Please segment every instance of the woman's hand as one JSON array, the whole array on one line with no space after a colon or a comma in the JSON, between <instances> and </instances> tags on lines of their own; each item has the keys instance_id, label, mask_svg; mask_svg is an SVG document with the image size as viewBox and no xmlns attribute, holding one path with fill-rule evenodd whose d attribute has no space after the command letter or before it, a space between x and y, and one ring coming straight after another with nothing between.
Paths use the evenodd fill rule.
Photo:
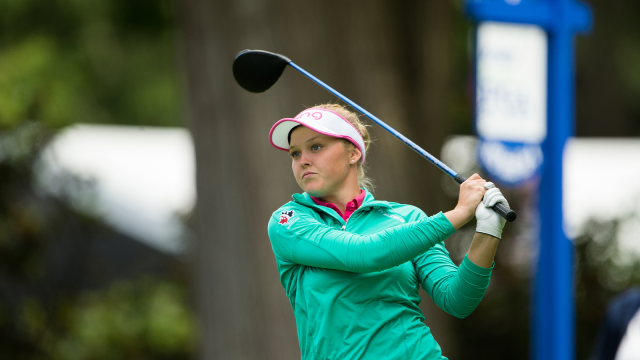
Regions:
<instances>
[{"instance_id":1,"label":"woman's hand","mask_svg":"<svg viewBox=\"0 0 640 360\"><path fill-rule=\"evenodd\" d=\"M486 181L477 174L474 174L461 184L459 198L457 206L452 210L444 214L452 224L456 230L460 228L474 217L477 206L481 202L486 190L484 186Z\"/></svg>"},{"instance_id":2,"label":"woman's hand","mask_svg":"<svg viewBox=\"0 0 640 360\"><path fill-rule=\"evenodd\" d=\"M493 183L489 182L484 185L488 189L484 196L481 204L479 204L476 210L475 215L477 222L476 232L487 234L499 239L501 239L502 230L507 220L491 209L496 203L501 203L509 209L509 205L506 199L501 192Z\"/></svg>"}]
</instances>

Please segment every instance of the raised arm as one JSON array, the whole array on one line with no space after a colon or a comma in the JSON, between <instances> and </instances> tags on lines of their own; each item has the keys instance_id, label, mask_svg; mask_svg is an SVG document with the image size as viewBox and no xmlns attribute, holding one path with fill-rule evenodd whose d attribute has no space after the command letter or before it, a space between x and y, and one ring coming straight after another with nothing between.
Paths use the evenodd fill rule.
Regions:
<instances>
[{"instance_id":1,"label":"raised arm","mask_svg":"<svg viewBox=\"0 0 640 360\"><path fill-rule=\"evenodd\" d=\"M483 298L489 283L492 268L485 268L474 264L466 255L459 267L452 262L447 251L442 245L438 245L428 252L415 258L413 262L421 284L425 290L438 306L448 313L459 318L465 318L473 312Z\"/></svg>"},{"instance_id":2,"label":"raised arm","mask_svg":"<svg viewBox=\"0 0 640 360\"><path fill-rule=\"evenodd\" d=\"M473 312L483 297L489 283L495 253L500 239L505 221L489 208L496 203L501 202L508 206L506 200L499 190L491 183L487 183L475 174L468 179L473 181L465 187L466 181L461 188L461 193L458 205L452 212L447 213L448 217L453 219L454 226L461 226L468 221L470 208L473 208L477 222L476 231L471 246L460 267L456 267L450 259L446 250L442 247L437 247L413 260L414 266L423 287L429 294L438 306L450 314L460 318L464 318ZM483 193L482 202L474 203L479 193Z\"/></svg>"},{"instance_id":3,"label":"raised arm","mask_svg":"<svg viewBox=\"0 0 640 360\"><path fill-rule=\"evenodd\" d=\"M414 222L392 227L371 235L361 235L335 229L320 222L305 211L294 210L293 217L285 224L279 224L278 212L273 215L269 224L269 235L274 251L280 258L295 263L310 266L363 273L381 271L404 263L425 252L448 237L454 232L454 228L442 213Z\"/></svg>"},{"instance_id":4,"label":"raised arm","mask_svg":"<svg viewBox=\"0 0 640 360\"><path fill-rule=\"evenodd\" d=\"M476 232L467 255L459 267L455 266L444 248L440 245L431 250L424 255L417 257L413 262L421 284L437 305L448 313L459 318L464 318L471 314L482 300L488 286L493 266L493 259L500 239L487 234Z\"/></svg>"}]
</instances>

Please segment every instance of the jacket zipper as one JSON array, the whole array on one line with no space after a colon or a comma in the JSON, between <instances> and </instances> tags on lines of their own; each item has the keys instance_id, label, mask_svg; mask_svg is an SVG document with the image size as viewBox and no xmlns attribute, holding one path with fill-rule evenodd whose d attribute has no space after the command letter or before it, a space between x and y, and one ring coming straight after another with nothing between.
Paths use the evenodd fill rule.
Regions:
<instances>
[{"instance_id":1,"label":"jacket zipper","mask_svg":"<svg viewBox=\"0 0 640 360\"><path fill-rule=\"evenodd\" d=\"M355 216L360 210L371 207L372 206L361 206L353 213L352 214L344 225L343 224L342 231L346 231L346 227L348 223L349 220L354 219Z\"/></svg>"}]
</instances>

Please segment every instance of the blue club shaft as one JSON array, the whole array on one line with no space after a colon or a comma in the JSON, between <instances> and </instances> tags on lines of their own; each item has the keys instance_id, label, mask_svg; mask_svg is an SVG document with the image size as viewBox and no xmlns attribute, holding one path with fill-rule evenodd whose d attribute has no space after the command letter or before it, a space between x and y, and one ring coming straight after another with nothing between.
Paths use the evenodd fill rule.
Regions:
<instances>
[{"instance_id":1,"label":"blue club shaft","mask_svg":"<svg viewBox=\"0 0 640 360\"><path fill-rule=\"evenodd\" d=\"M416 144L375 116L351 100L323 82L291 61L288 64L321 86L325 89L351 106L356 109L400 140L412 149L446 173L450 176L455 179L458 173L453 170Z\"/></svg>"}]
</instances>

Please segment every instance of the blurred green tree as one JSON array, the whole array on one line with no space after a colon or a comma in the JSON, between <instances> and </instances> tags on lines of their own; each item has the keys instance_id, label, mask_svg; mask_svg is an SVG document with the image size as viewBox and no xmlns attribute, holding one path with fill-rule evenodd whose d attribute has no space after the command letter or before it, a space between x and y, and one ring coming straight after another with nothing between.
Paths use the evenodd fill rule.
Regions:
<instances>
[{"instance_id":1,"label":"blurred green tree","mask_svg":"<svg viewBox=\"0 0 640 360\"><path fill-rule=\"evenodd\" d=\"M94 275L73 273L79 269L100 273L105 265L96 263L96 237L111 233L97 225L101 221L93 214L84 214L73 211L59 201L37 191L35 166L42 151L58 129L77 122L122 124L148 126L181 126L182 122L174 39L173 2L144 0L2 0L0 6L0 359L186 359L192 356L196 339L192 314L187 298L187 285L179 270L171 272L171 277L159 270L154 278L130 278L110 284L115 276L96 280ZM100 243L114 251L113 239L106 236ZM77 182L77 191L83 191L84 181L70 177L69 182ZM148 263L149 258L136 260Z\"/></svg>"},{"instance_id":2,"label":"blurred green tree","mask_svg":"<svg viewBox=\"0 0 640 360\"><path fill-rule=\"evenodd\" d=\"M78 122L170 126L182 125L174 39L174 21L171 1L127 0L108 1L98 0L68 1L24 0L5 0L0 3L0 129L14 127L26 120L39 121L55 128Z\"/></svg>"},{"instance_id":3,"label":"blurred green tree","mask_svg":"<svg viewBox=\"0 0 640 360\"><path fill-rule=\"evenodd\" d=\"M105 289L77 293L59 297L54 303L48 303L36 298L27 298L15 315L14 333L3 341L3 353L11 358L67 360L108 359L189 359L193 353L196 339L192 313L187 310L185 288L178 284L161 279L147 277L135 281L117 282Z\"/></svg>"},{"instance_id":4,"label":"blurred green tree","mask_svg":"<svg viewBox=\"0 0 640 360\"><path fill-rule=\"evenodd\" d=\"M3 359L186 359L192 358L197 338L191 307L189 303L184 264L178 261L168 262L166 255L149 253L143 246L120 235L110 236L95 215L79 213L68 208L63 202L40 193L34 187L34 165L47 141L55 132L36 122L28 122L0 133L0 347ZM70 176L67 181L77 183L70 187L80 191L91 185ZM141 274L153 274L153 277L140 277ZM129 262L122 259L129 255Z\"/></svg>"}]
</instances>

